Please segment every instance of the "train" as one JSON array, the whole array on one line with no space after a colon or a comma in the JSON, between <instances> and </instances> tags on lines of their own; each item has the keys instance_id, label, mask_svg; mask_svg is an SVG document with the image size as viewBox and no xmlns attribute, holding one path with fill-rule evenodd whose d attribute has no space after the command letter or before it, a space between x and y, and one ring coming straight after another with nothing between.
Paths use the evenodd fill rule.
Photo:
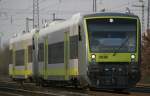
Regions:
<instances>
[{"instance_id":1,"label":"train","mask_svg":"<svg viewBox=\"0 0 150 96\"><path fill-rule=\"evenodd\" d=\"M11 38L9 43L10 55L11 58L9 66L9 76L14 80L22 81L29 80L37 84L42 84L40 85L49 84L66 84L85 87L94 88L119 89L123 89L135 86L140 79L141 75L140 67L141 61L141 26L140 22L139 17L133 14L125 13L116 13L106 12L104 13L74 14L70 19L66 20L55 21L51 23L46 27L39 30L33 30L24 34Z\"/></svg>"}]
</instances>

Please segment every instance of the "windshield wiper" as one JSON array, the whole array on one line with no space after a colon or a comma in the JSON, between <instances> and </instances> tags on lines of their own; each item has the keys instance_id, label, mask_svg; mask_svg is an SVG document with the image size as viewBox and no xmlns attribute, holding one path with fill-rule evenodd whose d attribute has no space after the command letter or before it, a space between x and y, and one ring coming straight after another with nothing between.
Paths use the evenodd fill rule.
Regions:
<instances>
[{"instance_id":1,"label":"windshield wiper","mask_svg":"<svg viewBox=\"0 0 150 96\"><path fill-rule=\"evenodd\" d=\"M128 42L129 39L128 36L120 46L118 49L119 50L114 50L113 56L115 56L117 52L119 52L122 47Z\"/></svg>"}]
</instances>

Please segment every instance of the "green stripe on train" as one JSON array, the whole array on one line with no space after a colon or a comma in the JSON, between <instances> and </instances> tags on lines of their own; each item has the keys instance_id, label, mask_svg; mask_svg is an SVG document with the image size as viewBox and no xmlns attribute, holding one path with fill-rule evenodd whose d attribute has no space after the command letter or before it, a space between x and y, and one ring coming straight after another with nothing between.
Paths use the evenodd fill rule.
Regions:
<instances>
[{"instance_id":1,"label":"green stripe on train","mask_svg":"<svg viewBox=\"0 0 150 96\"><path fill-rule=\"evenodd\" d=\"M114 53L94 53L96 55L96 62L131 62L131 53L117 53L115 54L117 55L113 56ZM91 63L91 56L93 53L90 53L89 57L90 55L89 60ZM135 57L136 57L135 61L139 60L137 59L137 55L135 52Z\"/></svg>"},{"instance_id":2,"label":"green stripe on train","mask_svg":"<svg viewBox=\"0 0 150 96\"><path fill-rule=\"evenodd\" d=\"M32 75L32 71L30 70L21 70L15 69L13 73L13 77L14 76L20 75L19 76L21 75L26 77L27 79L27 77Z\"/></svg>"},{"instance_id":3,"label":"green stripe on train","mask_svg":"<svg viewBox=\"0 0 150 96\"><path fill-rule=\"evenodd\" d=\"M65 77L65 81L66 79L66 70L63 68L48 68L47 71L47 75L60 75ZM69 68L68 70L67 77L67 81L69 77L69 75L77 76L78 74L78 69L76 68Z\"/></svg>"}]
</instances>

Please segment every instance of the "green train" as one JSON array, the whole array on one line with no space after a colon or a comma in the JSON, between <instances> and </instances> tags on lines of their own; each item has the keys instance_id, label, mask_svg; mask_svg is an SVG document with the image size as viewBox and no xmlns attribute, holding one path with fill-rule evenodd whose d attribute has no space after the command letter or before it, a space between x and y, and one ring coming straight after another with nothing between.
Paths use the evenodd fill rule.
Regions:
<instances>
[{"instance_id":1,"label":"green train","mask_svg":"<svg viewBox=\"0 0 150 96\"><path fill-rule=\"evenodd\" d=\"M39 84L55 84L62 83L69 84L77 86L84 86L93 88L97 88L122 89L131 87L136 85L136 84L140 79L141 50L141 34L140 21L138 17L132 14L118 13L93 13L89 14L80 15L82 14L77 14L73 16L69 19L64 21L55 21L51 23L46 27L39 30L34 30L28 33L10 39L10 52L11 58L9 66L9 76L15 80L29 80L34 81Z\"/></svg>"}]
</instances>

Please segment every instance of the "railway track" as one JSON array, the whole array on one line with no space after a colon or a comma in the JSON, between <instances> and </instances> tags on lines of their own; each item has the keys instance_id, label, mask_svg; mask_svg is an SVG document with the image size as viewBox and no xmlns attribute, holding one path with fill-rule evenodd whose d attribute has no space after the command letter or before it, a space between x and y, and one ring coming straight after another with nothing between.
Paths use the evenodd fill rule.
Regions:
<instances>
[{"instance_id":1,"label":"railway track","mask_svg":"<svg viewBox=\"0 0 150 96\"><path fill-rule=\"evenodd\" d=\"M54 90L53 92L51 91L44 92L43 90L43 92L37 91L33 91L21 89L17 89L6 87L0 87L0 91L1 89L0 94L4 94L4 93L9 96L90 96L88 94L78 93L73 92L61 91L55 92Z\"/></svg>"},{"instance_id":2,"label":"railway track","mask_svg":"<svg viewBox=\"0 0 150 96\"><path fill-rule=\"evenodd\" d=\"M130 87L129 92L133 92L146 93L150 93L150 87L148 87L142 86L144 87L140 86L142 87L137 87L131 88Z\"/></svg>"},{"instance_id":3,"label":"railway track","mask_svg":"<svg viewBox=\"0 0 150 96\"><path fill-rule=\"evenodd\" d=\"M76 89L72 87L68 88L70 87L65 88L67 87L43 87L45 88L36 86L34 84L30 83L25 83L23 86L18 84L14 82L0 82L0 96L98 96L100 95L105 96L112 95L125 96L129 95L130 96L149 96L150 94L150 86L138 86L134 88L130 88L129 90L121 91L105 90L88 91L83 90L79 89ZM6 94L6 95L3 94L7 93Z\"/></svg>"},{"instance_id":4,"label":"railway track","mask_svg":"<svg viewBox=\"0 0 150 96\"><path fill-rule=\"evenodd\" d=\"M0 82L0 96L1 96L1 92L3 94L5 93L9 96L90 96L86 93L80 91L82 90L74 90L73 88L65 89L67 88L55 87L46 87L42 88L44 87L35 86L34 84L30 83L25 83L23 86L18 84L14 82ZM11 95L12 94L14 95Z\"/></svg>"},{"instance_id":5,"label":"railway track","mask_svg":"<svg viewBox=\"0 0 150 96\"><path fill-rule=\"evenodd\" d=\"M47 93L45 92L33 91L21 89L17 89L6 87L0 87L1 93L5 94L4 93L7 95L20 96L64 96L62 95L57 93L56 95L56 93L48 92Z\"/></svg>"}]
</instances>

